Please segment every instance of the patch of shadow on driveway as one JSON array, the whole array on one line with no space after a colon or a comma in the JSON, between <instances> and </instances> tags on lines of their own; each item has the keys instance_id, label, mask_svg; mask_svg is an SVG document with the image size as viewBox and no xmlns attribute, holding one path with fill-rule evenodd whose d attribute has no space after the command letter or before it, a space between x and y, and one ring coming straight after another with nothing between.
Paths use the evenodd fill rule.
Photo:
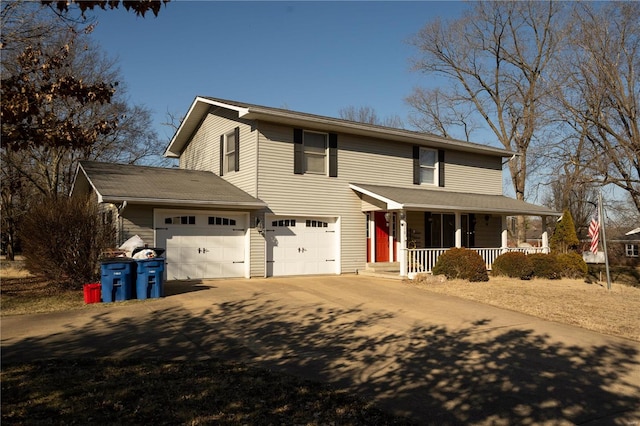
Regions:
<instances>
[{"instance_id":1,"label":"patch of shadow on driveway","mask_svg":"<svg viewBox=\"0 0 640 426\"><path fill-rule=\"evenodd\" d=\"M176 360L222 358L289 372L311 379L329 382L374 401L383 408L426 424L516 424L612 422L620 419L637 421L640 393L638 380L629 381L629 376L638 371L638 349L621 341L615 345L586 347L568 346L522 327L492 329L490 320L481 320L457 329L417 323L398 328L396 313L382 310L373 312L359 305L348 308L320 306L310 303L291 306L256 293L240 300L215 303L198 311L172 306L140 314L125 315L126 309L116 316L109 311L94 314L88 322L68 325L65 330L50 336L32 337L3 342L3 363L45 358L102 357L145 357Z\"/></svg>"}]
</instances>

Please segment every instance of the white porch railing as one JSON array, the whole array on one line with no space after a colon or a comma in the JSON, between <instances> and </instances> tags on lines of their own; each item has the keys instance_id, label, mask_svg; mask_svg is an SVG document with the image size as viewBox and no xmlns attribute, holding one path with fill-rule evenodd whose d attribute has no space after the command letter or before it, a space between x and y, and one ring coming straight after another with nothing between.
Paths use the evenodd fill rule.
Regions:
<instances>
[{"instance_id":1,"label":"white porch railing","mask_svg":"<svg viewBox=\"0 0 640 426\"><path fill-rule=\"evenodd\" d=\"M439 256L449 250L444 248L429 248L427 249L407 249L408 269L407 271L410 278L419 273L431 273L436 263ZM541 253L547 253L549 248L541 247L521 247L517 248L473 248L469 249L478 252L485 262L487 270L491 270L493 263L498 256L507 252L522 252L526 254Z\"/></svg>"}]
</instances>

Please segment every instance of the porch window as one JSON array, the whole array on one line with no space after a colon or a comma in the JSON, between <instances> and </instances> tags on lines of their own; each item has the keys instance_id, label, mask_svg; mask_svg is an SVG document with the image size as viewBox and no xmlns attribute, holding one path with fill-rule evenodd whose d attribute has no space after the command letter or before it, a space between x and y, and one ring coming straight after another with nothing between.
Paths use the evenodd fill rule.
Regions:
<instances>
[{"instance_id":1,"label":"porch window","mask_svg":"<svg viewBox=\"0 0 640 426\"><path fill-rule=\"evenodd\" d=\"M637 244L626 244L626 247L625 252L627 257L639 257L639 245Z\"/></svg>"}]
</instances>

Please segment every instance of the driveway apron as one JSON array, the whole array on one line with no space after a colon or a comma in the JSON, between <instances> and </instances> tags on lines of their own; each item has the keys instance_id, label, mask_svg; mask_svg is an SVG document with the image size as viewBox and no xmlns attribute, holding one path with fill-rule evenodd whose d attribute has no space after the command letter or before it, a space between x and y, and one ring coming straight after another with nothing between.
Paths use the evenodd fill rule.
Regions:
<instances>
[{"instance_id":1,"label":"driveway apron","mask_svg":"<svg viewBox=\"0 0 640 426\"><path fill-rule=\"evenodd\" d=\"M435 294L399 281L359 276L319 276L166 283L167 297L138 302L87 305L84 309L68 312L2 318L2 364L37 359L91 357L150 357L171 360L197 360L216 358L245 362L335 384L365 398L374 400L382 408L426 424L640 424L640 343L447 296Z\"/></svg>"}]
</instances>

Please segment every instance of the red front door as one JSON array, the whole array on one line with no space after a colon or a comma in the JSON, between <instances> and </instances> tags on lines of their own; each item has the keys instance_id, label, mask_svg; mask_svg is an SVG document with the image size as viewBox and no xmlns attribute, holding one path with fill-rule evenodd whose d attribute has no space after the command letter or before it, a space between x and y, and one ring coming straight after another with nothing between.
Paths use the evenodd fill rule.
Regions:
<instances>
[{"instance_id":1,"label":"red front door","mask_svg":"<svg viewBox=\"0 0 640 426\"><path fill-rule=\"evenodd\" d=\"M386 221L384 212L375 212L375 262L389 262L389 223Z\"/></svg>"}]
</instances>

